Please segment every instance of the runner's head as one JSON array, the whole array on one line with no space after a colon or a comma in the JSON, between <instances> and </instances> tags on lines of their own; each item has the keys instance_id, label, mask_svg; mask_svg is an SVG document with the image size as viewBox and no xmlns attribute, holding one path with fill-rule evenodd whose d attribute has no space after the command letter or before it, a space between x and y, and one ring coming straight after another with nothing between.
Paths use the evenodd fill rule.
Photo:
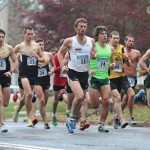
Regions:
<instances>
[{"instance_id":1,"label":"runner's head","mask_svg":"<svg viewBox=\"0 0 150 150\"><path fill-rule=\"evenodd\" d=\"M130 34L126 36L124 41L125 43L125 47L130 49L134 48L134 37Z\"/></svg>"},{"instance_id":2,"label":"runner's head","mask_svg":"<svg viewBox=\"0 0 150 150\"><path fill-rule=\"evenodd\" d=\"M29 42L33 40L34 32L33 28L28 26L26 28L25 26L23 33L24 33L24 37L25 41Z\"/></svg>"},{"instance_id":3,"label":"runner's head","mask_svg":"<svg viewBox=\"0 0 150 150\"><path fill-rule=\"evenodd\" d=\"M44 48L45 44L43 39L37 39L36 42L37 43L39 44L42 51L44 51Z\"/></svg>"},{"instance_id":4,"label":"runner's head","mask_svg":"<svg viewBox=\"0 0 150 150\"><path fill-rule=\"evenodd\" d=\"M5 31L2 29L0 29L0 45L2 45L4 41L5 35Z\"/></svg>"},{"instance_id":5,"label":"runner's head","mask_svg":"<svg viewBox=\"0 0 150 150\"><path fill-rule=\"evenodd\" d=\"M77 35L82 36L84 36L86 32L87 28L87 20L84 18L79 18L75 21L74 26L74 28L77 34Z\"/></svg>"},{"instance_id":6,"label":"runner's head","mask_svg":"<svg viewBox=\"0 0 150 150\"><path fill-rule=\"evenodd\" d=\"M94 30L93 34L94 36L95 41L97 42L99 40L105 42L107 42L107 27L105 26L97 26Z\"/></svg>"},{"instance_id":7,"label":"runner's head","mask_svg":"<svg viewBox=\"0 0 150 150\"><path fill-rule=\"evenodd\" d=\"M114 47L118 46L120 40L120 36L118 31L112 31L110 34L110 44L111 42L112 46L116 46Z\"/></svg>"}]
</instances>

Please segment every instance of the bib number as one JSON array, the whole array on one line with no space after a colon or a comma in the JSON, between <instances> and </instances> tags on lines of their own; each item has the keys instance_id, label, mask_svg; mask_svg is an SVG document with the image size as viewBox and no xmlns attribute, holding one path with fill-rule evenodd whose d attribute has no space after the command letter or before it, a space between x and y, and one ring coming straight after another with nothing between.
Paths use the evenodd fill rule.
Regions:
<instances>
[{"instance_id":1,"label":"bib number","mask_svg":"<svg viewBox=\"0 0 150 150\"><path fill-rule=\"evenodd\" d=\"M103 58L99 58L101 59L98 59L98 69L101 70L106 70L108 67L108 59Z\"/></svg>"},{"instance_id":2,"label":"bib number","mask_svg":"<svg viewBox=\"0 0 150 150\"><path fill-rule=\"evenodd\" d=\"M47 69L45 68L41 68L39 69L38 70L38 77L40 77L47 76L48 72L47 74Z\"/></svg>"},{"instance_id":3,"label":"bib number","mask_svg":"<svg viewBox=\"0 0 150 150\"><path fill-rule=\"evenodd\" d=\"M111 71L116 72L122 72L122 62L115 62L115 68Z\"/></svg>"},{"instance_id":4,"label":"bib number","mask_svg":"<svg viewBox=\"0 0 150 150\"><path fill-rule=\"evenodd\" d=\"M67 77L67 72L60 72L60 77Z\"/></svg>"},{"instance_id":5,"label":"bib number","mask_svg":"<svg viewBox=\"0 0 150 150\"><path fill-rule=\"evenodd\" d=\"M27 65L30 66L36 66L37 62L37 59L34 57L27 57Z\"/></svg>"},{"instance_id":6,"label":"bib number","mask_svg":"<svg viewBox=\"0 0 150 150\"><path fill-rule=\"evenodd\" d=\"M0 59L0 70L6 70L6 63L5 59Z\"/></svg>"},{"instance_id":7,"label":"bib number","mask_svg":"<svg viewBox=\"0 0 150 150\"><path fill-rule=\"evenodd\" d=\"M135 86L135 78L127 77L130 85L131 87Z\"/></svg>"},{"instance_id":8,"label":"bib number","mask_svg":"<svg viewBox=\"0 0 150 150\"><path fill-rule=\"evenodd\" d=\"M80 64L88 64L89 63L89 59L88 55L79 55L78 57L77 55L77 60L81 61L80 62Z\"/></svg>"}]
</instances>

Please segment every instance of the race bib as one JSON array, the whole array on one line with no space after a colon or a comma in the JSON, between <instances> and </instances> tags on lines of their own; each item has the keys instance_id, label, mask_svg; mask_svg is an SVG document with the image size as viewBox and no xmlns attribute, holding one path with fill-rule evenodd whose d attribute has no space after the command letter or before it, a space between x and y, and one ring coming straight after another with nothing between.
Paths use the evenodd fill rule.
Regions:
<instances>
[{"instance_id":1,"label":"race bib","mask_svg":"<svg viewBox=\"0 0 150 150\"><path fill-rule=\"evenodd\" d=\"M108 67L108 59L104 58L99 58L98 61L98 69L101 70L106 70Z\"/></svg>"},{"instance_id":2,"label":"race bib","mask_svg":"<svg viewBox=\"0 0 150 150\"><path fill-rule=\"evenodd\" d=\"M135 86L135 78L129 77L127 77L130 85L131 87Z\"/></svg>"},{"instance_id":3,"label":"race bib","mask_svg":"<svg viewBox=\"0 0 150 150\"><path fill-rule=\"evenodd\" d=\"M47 75L48 73L46 68L39 68L38 71L38 77L48 76Z\"/></svg>"},{"instance_id":4,"label":"race bib","mask_svg":"<svg viewBox=\"0 0 150 150\"><path fill-rule=\"evenodd\" d=\"M60 72L60 77L67 77L67 72Z\"/></svg>"},{"instance_id":5,"label":"race bib","mask_svg":"<svg viewBox=\"0 0 150 150\"><path fill-rule=\"evenodd\" d=\"M27 65L30 66L36 66L37 62L37 59L33 56L34 57L29 57L28 55L27 60Z\"/></svg>"},{"instance_id":6,"label":"race bib","mask_svg":"<svg viewBox=\"0 0 150 150\"><path fill-rule=\"evenodd\" d=\"M122 72L122 62L115 62L115 68L111 71L116 72Z\"/></svg>"},{"instance_id":7,"label":"race bib","mask_svg":"<svg viewBox=\"0 0 150 150\"><path fill-rule=\"evenodd\" d=\"M80 64L88 64L89 62L89 56L87 55L78 55L77 58L78 61L80 61Z\"/></svg>"},{"instance_id":8,"label":"race bib","mask_svg":"<svg viewBox=\"0 0 150 150\"><path fill-rule=\"evenodd\" d=\"M5 59L0 59L0 70L6 70L6 63Z\"/></svg>"}]
</instances>

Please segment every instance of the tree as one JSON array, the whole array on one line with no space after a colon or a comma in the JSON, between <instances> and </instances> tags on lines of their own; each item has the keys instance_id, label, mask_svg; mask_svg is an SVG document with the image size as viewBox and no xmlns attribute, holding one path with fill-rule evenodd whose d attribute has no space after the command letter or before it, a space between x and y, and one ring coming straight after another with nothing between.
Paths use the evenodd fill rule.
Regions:
<instances>
[{"instance_id":1,"label":"tree","mask_svg":"<svg viewBox=\"0 0 150 150\"><path fill-rule=\"evenodd\" d=\"M75 20L80 17L85 17L88 21L88 30L87 35L92 36L93 28L98 25L106 25L109 31L116 30L120 32L121 38L122 43L126 34L132 33L135 37L136 44L136 48L141 49L144 51L148 49L150 36L150 23L149 14L146 13L146 7L150 5L149 1L137 0L128 0L124 1L116 0L75 0L37 0L36 3L32 2L33 4L36 4L36 9L27 9L27 6L20 5L21 20L24 17L24 25L31 25L35 28L37 36L46 40L47 50L53 50L57 48L59 44L59 40L70 36L74 35L74 30L73 25Z\"/></svg>"}]
</instances>

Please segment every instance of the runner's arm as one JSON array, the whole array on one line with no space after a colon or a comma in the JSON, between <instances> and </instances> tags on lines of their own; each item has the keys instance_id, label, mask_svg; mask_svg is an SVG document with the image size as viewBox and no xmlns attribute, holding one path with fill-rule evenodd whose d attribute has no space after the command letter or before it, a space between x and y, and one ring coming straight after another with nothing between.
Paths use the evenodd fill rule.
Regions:
<instances>
[{"instance_id":1,"label":"runner's arm","mask_svg":"<svg viewBox=\"0 0 150 150\"><path fill-rule=\"evenodd\" d=\"M150 70L147 66L145 62L149 60L150 58L150 49L146 51L146 52L142 57L139 62L140 68L143 70L147 71L149 74Z\"/></svg>"}]
</instances>

